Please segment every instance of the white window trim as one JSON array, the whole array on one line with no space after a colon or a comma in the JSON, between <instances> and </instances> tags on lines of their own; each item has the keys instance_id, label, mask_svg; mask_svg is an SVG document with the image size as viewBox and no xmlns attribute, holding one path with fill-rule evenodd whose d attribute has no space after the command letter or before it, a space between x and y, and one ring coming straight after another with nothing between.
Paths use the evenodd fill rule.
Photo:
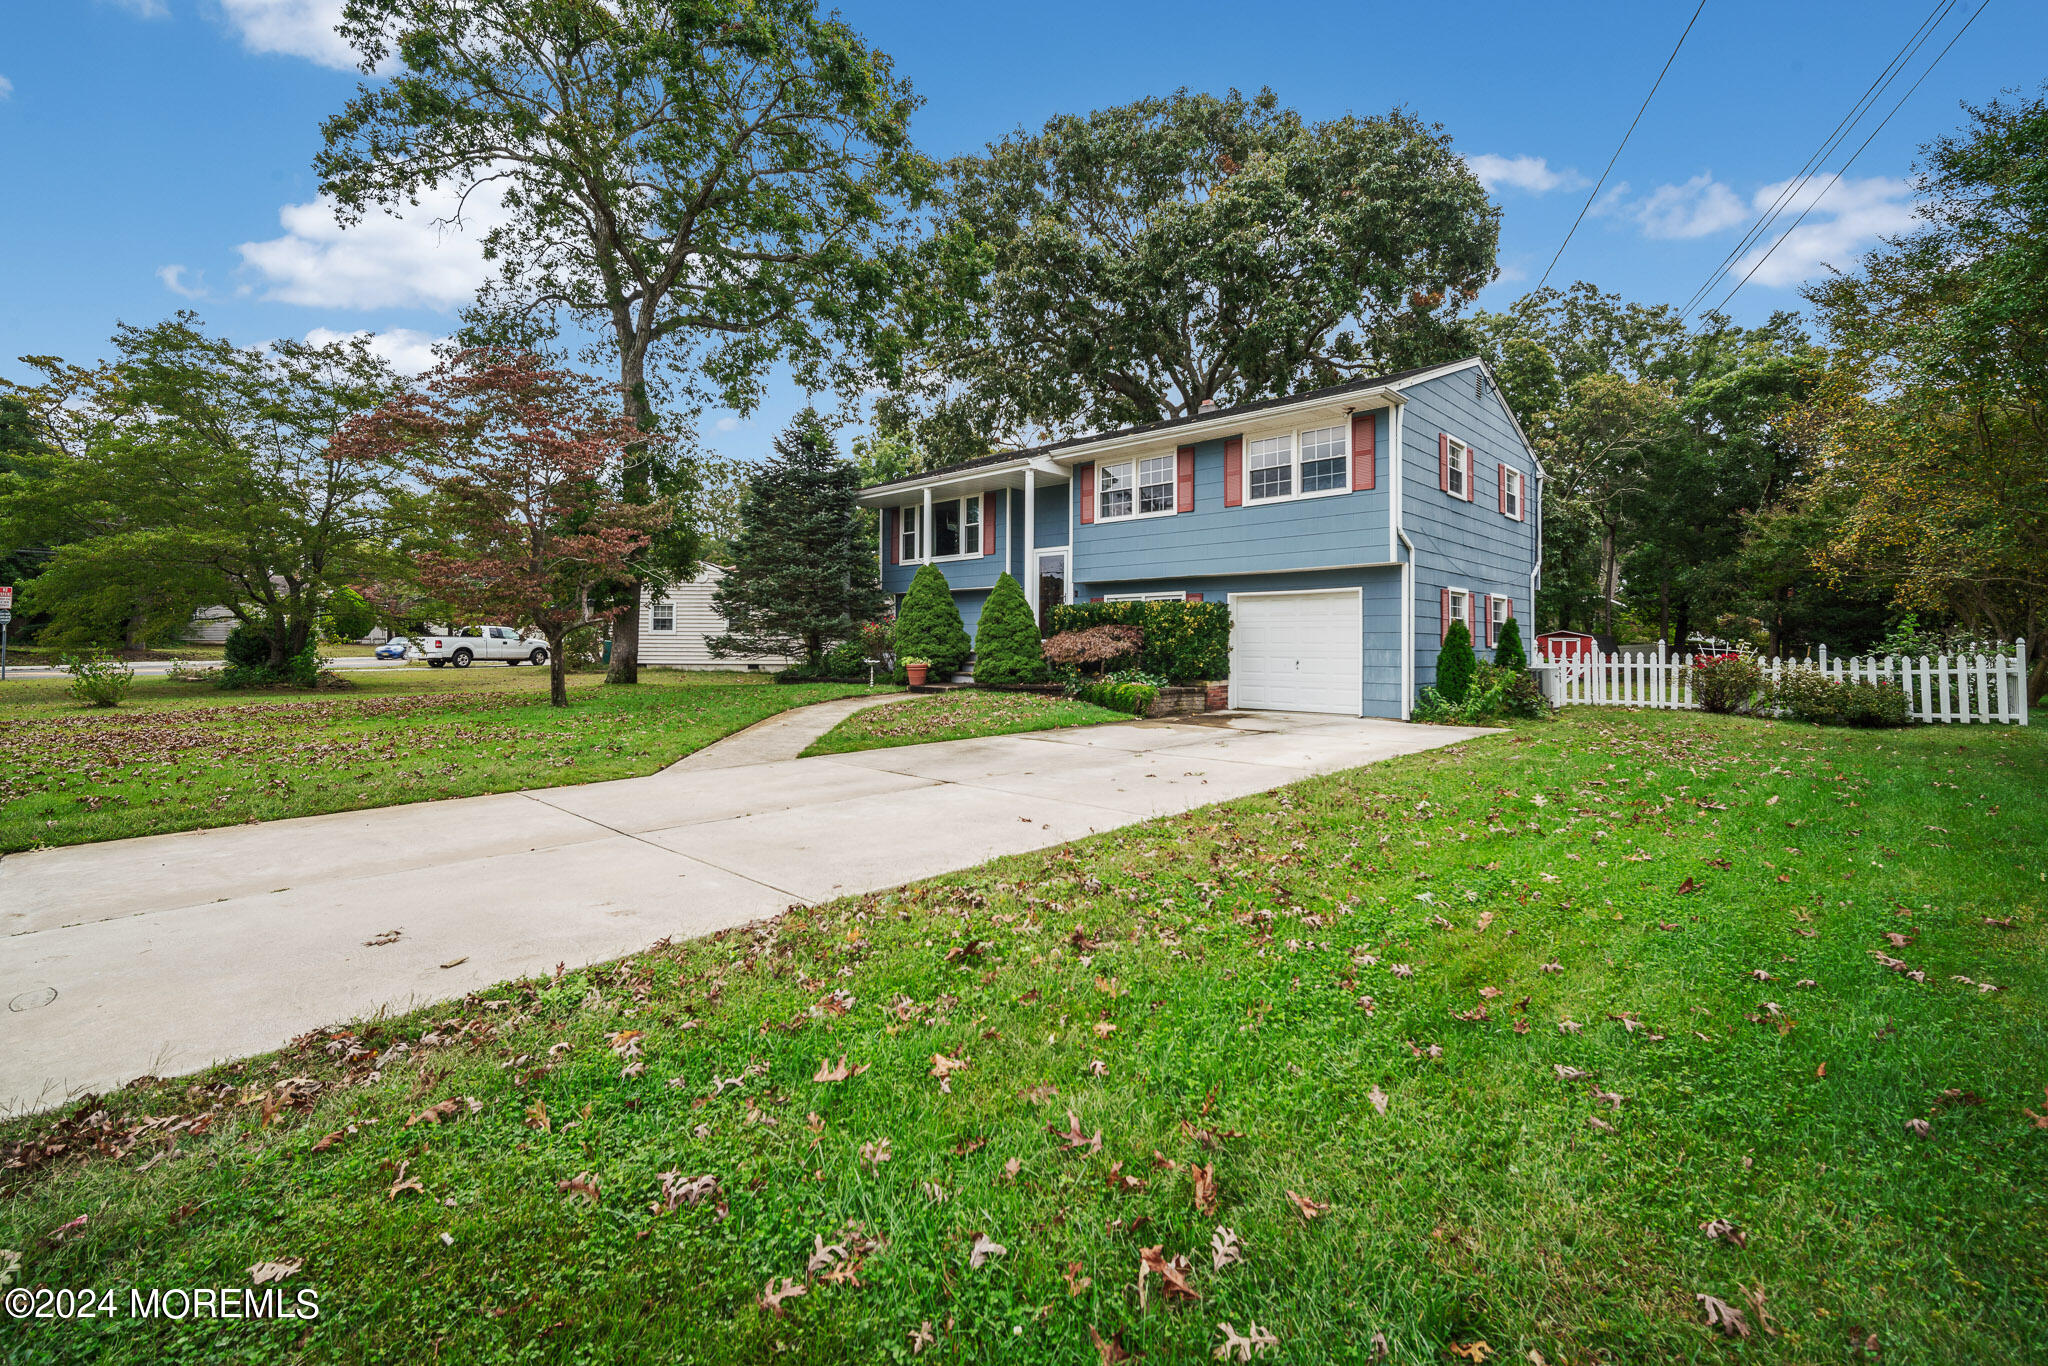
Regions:
<instances>
[{"instance_id":1,"label":"white window trim","mask_svg":"<svg viewBox=\"0 0 2048 1366\"><path fill-rule=\"evenodd\" d=\"M1165 455L1136 455L1124 460L1097 462L1094 480L1094 520L1098 523L1147 519L1175 515L1178 511L1178 489L1179 481L1178 448ZM1148 512L1138 511L1141 491L1138 475L1139 466L1147 460L1163 458L1173 461L1173 473L1168 482L1171 503L1167 508ZM1109 515L1103 511L1102 473L1106 468L1127 468L1131 471L1131 512Z\"/></svg>"},{"instance_id":2,"label":"white window trim","mask_svg":"<svg viewBox=\"0 0 2048 1366\"><path fill-rule=\"evenodd\" d=\"M1348 419L1338 423L1323 422L1282 431L1248 432L1243 436L1244 452L1241 462L1241 499L1244 506L1260 506L1343 495L1353 492L1352 485L1354 452ZM1345 452L1343 472L1338 487L1308 492L1302 490L1301 466L1302 434L1335 426L1342 432ZM1279 436L1286 436L1290 444L1291 493L1254 498L1252 494L1250 444L1256 440L1267 440Z\"/></svg>"},{"instance_id":3,"label":"white window trim","mask_svg":"<svg viewBox=\"0 0 2048 1366\"><path fill-rule=\"evenodd\" d=\"M1105 602L1186 601L1186 591L1153 592L1110 594L1102 595Z\"/></svg>"},{"instance_id":4,"label":"white window trim","mask_svg":"<svg viewBox=\"0 0 2048 1366\"><path fill-rule=\"evenodd\" d=\"M1506 594L1492 594L1489 600L1490 622L1493 631L1489 634L1497 634L1498 628L1503 627L1508 619L1507 610L1510 600Z\"/></svg>"},{"instance_id":5,"label":"white window trim","mask_svg":"<svg viewBox=\"0 0 2048 1366\"><path fill-rule=\"evenodd\" d=\"M1448 437L1449 469L1462 471L1464 491L1447 490L1448 496L1468 502L1474 502L1474 462L1469 444L1455 437Z\"/></svg>"},{"instance_id":6,"label":"white window trim","mask_svg":"<svg viewBox=\"0 0 2048 1366\"><path fill-rule=\"evenodd\" d=\"M650 609L648 614L650 631L657 633L673 633L676 628L676 604L665 596L654 597L650 602ZM667 609L669 616L669 626L661 627L659 614L663 608Z\"/></svg>"},{"instance_id":7,"label":"white window trim","mask_svg":"<svg viewBox=\"0 0 2048 1366\"><path fill-rule=\"evenodd\" d=\"M1467 625L1469 634L1473 629L1474 623L1472 614L1475 595L1471 590L1464 588L1452 587L1448 590L1453 612L1444 624L1444 629L1447 633L1449 624L1460 622ZM1464 611L1462 618L1457 614L1456 609L1462 599ZM1475 638L1474 645L1479 644Z\"/></svg>"},{"instance_id":8,"label":"white window trim","mask_svg":"<svg viewBox=\"0 0 2048 1366\"><path fill-rule=\"evenodd\" d=\"M920 550L930 549L936 542L936 526L939 509L948 504L960 504L963 534L966 525L965 504L975 502L978 508L978 541L976 550L947 555L927 554L899 559L901 564L942 564L983 558L989 532L987 499L985 493L968 493L951 498L933 500L931 504L932 523L929 527L922 525L923 505L909 505L899 515L899 519L907 512L916 526Z\"/></svg>"},{"instance_id":9,"label":"white window trim","mask_svg":"<svg viewBox=\"0 0 2048 1366\"><path fill-rule=\"evenodd\" d=\"M1511 467L1503 467L1507 484L1507 494L1513 506L1506 514L1510 520L1520 522L1526 520L1525 491L1525 481L1521 472Z\"/></svg>"},{"instance_id":10,"label":"white window trim","mask_svg":"<svg viewBox=\"0 0 2048 1366\"><path fill-rule=\"evenodd\" d=\"M898 512L897 541L897 562L901 564L919 564L924 562L921 553L903 554L903 545L906 535L912 542L916 551L920 552L924 549L923 507L922 503L903 505Z\"/></svg>"}]
</instances>

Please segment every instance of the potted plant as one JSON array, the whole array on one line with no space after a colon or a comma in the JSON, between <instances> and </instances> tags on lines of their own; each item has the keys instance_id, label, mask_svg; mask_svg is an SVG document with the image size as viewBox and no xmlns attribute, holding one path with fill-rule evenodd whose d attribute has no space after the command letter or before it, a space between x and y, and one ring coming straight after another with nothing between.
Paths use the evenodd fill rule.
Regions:
<instances>
[{"instance_id":1,"label":"potted plant","mask_svg":"<svg viewBox=\"0 0 2048 1366\"><path fill-rule=\"evenodd\" d=\"M908 677L908 683L912 688L925 686L930 665L929 659L915 657L906 657L900 661Z\"/></svg>"}]
</instances>

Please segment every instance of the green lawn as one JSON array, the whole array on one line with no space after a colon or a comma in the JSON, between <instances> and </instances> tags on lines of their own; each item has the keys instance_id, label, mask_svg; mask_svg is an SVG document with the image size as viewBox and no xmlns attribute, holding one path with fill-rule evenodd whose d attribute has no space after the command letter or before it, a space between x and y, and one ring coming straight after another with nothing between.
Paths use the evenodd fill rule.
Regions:
<instances>
[{"instance_id":1,"label":"green lawn","mask_svg":"<svg viewBox=\"0 0 2048 1366\"><path fill-rule=\"evenodd\" d=\"M1232 1327L1277 1338L1269 1362L1369 1361L1382 1334L1396 1363L2021 1362L2048 1339L2048 967L2048 736L1984 726L1867 734L1736 719L1581 708L1560 720L1186 814L897 891L792 911L777 922L303 1039L286 1052L0 1128L0 1246L22 1253L17 1284L75 1287L248 1285L256 1263L296 1264L282 1287L319 1293L315 1323L32 1322L6 1340L15 1361L907 1361L990 1362L1095 1363L1094 1334L1159 1362L1207 1361ZM1704 1294L1744 1315L1744 1341L1708 1327Z\"/></svg>"},{"instance_id":2,"label":"green lawn","mask_svg":"<svg viewBox=\"0 0 2048 1366\"><path fill-rule=\"evenodd\" d=\"M29 848L646 774L744 726L796 705L869 691L855 685L773 685L766 674L645 671L637 688L606 688L597 674L571 676L572 705L564 711L547 706L547 672L529 668L430 670L423 667L351 672L348 692L223 693L206 685L139 676L122 708L87 711L68 698L68 679L9 681L0 690L0 853Z\"/></svg>"},{"instance_id":3,"label":"green lawn","mask_svg":"<svg viewBox=\"0 0 2048 1366\"><path fill-rule=\"evenodd\" d=\"M961 690L860 712L840 723L802 752L805 756L843 753L879 748L1132 720L1131 716L1067 698L1037 694Z\"/></svg>"}]
</instances>

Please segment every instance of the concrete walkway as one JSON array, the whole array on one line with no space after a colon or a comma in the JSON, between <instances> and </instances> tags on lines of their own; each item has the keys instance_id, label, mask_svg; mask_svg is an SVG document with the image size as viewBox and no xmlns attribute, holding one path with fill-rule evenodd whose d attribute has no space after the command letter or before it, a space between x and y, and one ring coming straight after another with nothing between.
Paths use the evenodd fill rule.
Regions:
<instances>
[{"instance_id":1,"label":"concrete walkway","mask_svg":"<svg viewBox=\"0 0 2048 1366\"><path fill-rule=\"evenodd\" d=\"M861 696L814 703L774 715L692 753L668 768L668 772L739 767L798 758L802 751L847 718L874 707L906 702L919 695L905 692L877 697Z\"/></svg>"},{"instance_id":2,"label":"concrete walkway","mask_svg":"<svg viewBox=\"0 0 2048 1366\"><path fill-rule=\"evenodd\" d=\"M427 803L46 850L0 858L0 1110L40 1109L150 1073L172 1075L271 1049L312 1028L461 995L512 977L629 954L665 937L693 937L776 914L791 904L866 892L1487 732L1352 718L1264 713L1109 725L715 768L674 767L650 777Z\"/></svg>"}]
</instances>

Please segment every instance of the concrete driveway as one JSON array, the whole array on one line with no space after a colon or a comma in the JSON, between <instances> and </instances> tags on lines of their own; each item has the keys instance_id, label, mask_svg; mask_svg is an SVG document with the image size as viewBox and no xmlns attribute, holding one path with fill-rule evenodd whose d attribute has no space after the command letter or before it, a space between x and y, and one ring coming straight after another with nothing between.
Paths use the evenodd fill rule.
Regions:
<instances>
[{"instance_id":1,"label":"concrete driveway","mask_svg":"<svg viewBox=\"0 0 2048 1366\"><path fill-rule=\"evenodd\" d=\"M1261 713L1112 725L716 768L678 766L645 778L402 806L47 850L0 858L0 1109L41 1109L148 1074L173 1075L274 1048L315 1027L445 999L513 977L624 956L665 937L693 937L776 914L791 904L864 893L1353 766L1441 746L1488 732L1356 718Z\"/></svg>"}]
</instances>

